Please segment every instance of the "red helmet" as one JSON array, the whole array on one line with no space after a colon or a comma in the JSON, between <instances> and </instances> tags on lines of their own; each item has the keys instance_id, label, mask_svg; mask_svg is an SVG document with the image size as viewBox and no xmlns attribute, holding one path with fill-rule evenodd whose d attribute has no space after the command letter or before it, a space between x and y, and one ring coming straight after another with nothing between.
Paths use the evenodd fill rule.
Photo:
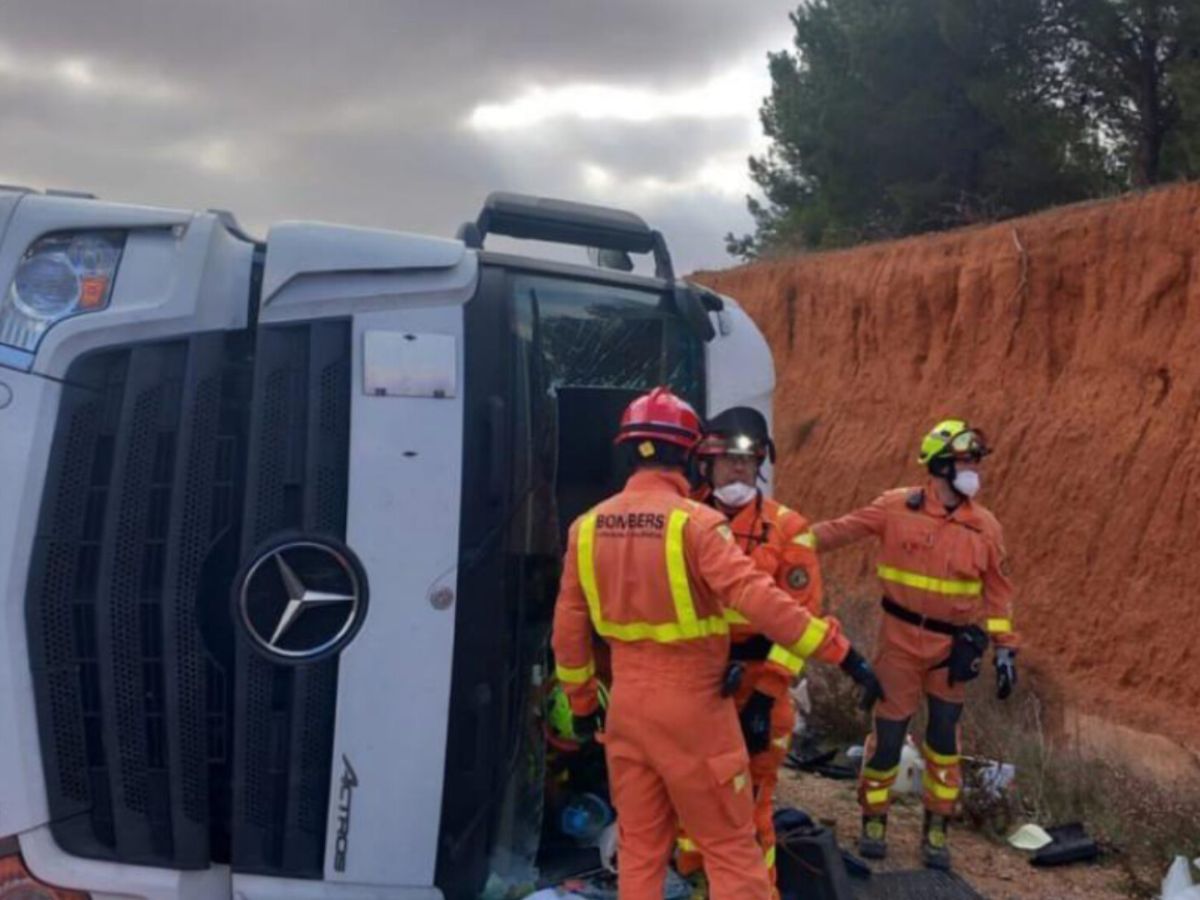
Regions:
<instances>
[{"instance_id":1,"label":"red helmet","mask_svg":"<svg viewBox=\"0 0 1200 900\"><path fill-rule=\"evenodd\" d=\"M650 439L674 444L688 450L694 448L701 438L701 425L699 416L689 404L664 387L659 387L637 398L625 409L614 444L639 439Z\"/></svg>"}]
</instances>

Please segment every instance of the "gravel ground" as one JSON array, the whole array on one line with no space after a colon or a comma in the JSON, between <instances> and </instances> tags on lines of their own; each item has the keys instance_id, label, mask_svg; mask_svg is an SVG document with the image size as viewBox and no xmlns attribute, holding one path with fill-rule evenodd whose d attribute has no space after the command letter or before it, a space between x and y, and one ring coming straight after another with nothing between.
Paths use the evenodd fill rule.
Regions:
<instances>
[{"instance_id":1,"label":"gravel ground","mask_svg":"<svg viewBox=\"0 0 1200 900\"><path fill-rule=\"evenodd\" d=\"M1025 855L1005 845L994 843L978 833L959 828L951 831L951 847L955 871L989 900L1123 900L1131 895L1122 888L1122 873L1112 865L1078 864L1056 869L1035 868L1029 864ZM816 819L832 820L840 843L852 850L858 834L860 818L853 782L839 781L784 770L776 796L776 804L794 806L805 810ZM889 819L889 859L872 865L879 871L891 871L920 867L919 842L922 814L919 802L915 798L895 804Z\"/></svg>"}]
</instances>

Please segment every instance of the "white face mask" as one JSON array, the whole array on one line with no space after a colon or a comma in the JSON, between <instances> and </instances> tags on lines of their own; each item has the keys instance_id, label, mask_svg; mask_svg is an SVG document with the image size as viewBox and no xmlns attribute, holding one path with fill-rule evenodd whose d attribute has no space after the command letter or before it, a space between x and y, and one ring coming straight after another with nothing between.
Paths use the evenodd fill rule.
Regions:
<instances>
[{"instance_id":1,"label":"white face mask","mask_svg":"<svg viewBox=\"0 0 1200 900\"><path fill-rule=\"evenodd\" d=\"M954 488L960 493L968 498L974 497L978 492L981 486L981 480L978 472L971 470L966 470L962 471L958 471L952 483Z\"/></svg>"},{"instance_id":2,"label":"white face mask","mask_svg":"<svg viewBox=\"0 0 1200 900\"><path fill-rule=\"evenodd\" d=\"M720 488L716 488L713 493L722 504L731 508L739 508L753 501L757 495L757 488L740 482L733 482Z\"/></svg>"}]
</instances>

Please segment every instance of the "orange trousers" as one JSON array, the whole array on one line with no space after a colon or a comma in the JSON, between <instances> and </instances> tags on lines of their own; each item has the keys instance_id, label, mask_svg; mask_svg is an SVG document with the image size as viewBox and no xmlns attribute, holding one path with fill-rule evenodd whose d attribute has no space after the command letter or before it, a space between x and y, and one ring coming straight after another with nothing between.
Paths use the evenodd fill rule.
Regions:
<instances>
[{"instance_id":1,"label":"orange trousers","mask_svg":"<svg viewBox=\"0 0 1200 900\"><path fill-rule=\"evenodd\" d=\"M774 812L774 792L778 782L780 770L788 754L795 725L795 713L790 697L786 695L776 700L772 707L769 749L751 756L749 765L754 801L754 819L757 843L768 871L772 899L779 896L776 887L776 837L773 820ZM681 874L689 875L704 867L705 858L701 850L685 829L681 827L677 845L676 864ZM748 701L757 682L755 664L751 664L735 698L738 711L742 710Z\"/></svg>"},{"instance_id":2,"label":"orange trousers","mask_svg":"<svg viewBox=\"0 0 1200 900\"><path fill-rule=\"evenodd\" d=\"M771 887L761 851L755 837L755 808L747 755L733 702L720 697L717 679L698 685L695 673L665 667L656 672L640 665L635 673L615 672L604 737L612 798L618 815L619 900L660 900L680 822L702 853L713 900L769 900Z\"/></svg>"},{"instance_id":3,"label":"orange trousers","mask_svg":"<svg viewBox=\"0 0 1200 900\"><path fill-rule=\"evenodd\" d=\"M874 668L885 693L885 699L874 707L875 729L865 748L864 765L859 778L858 795L864 815L886 815L891 802L891 791L899 773L899 761L909 721L919 707L923 698L933 698L947 704L961 705L965 698L965 684L949 684L946 662L953 640L885 614L881 618ZM952 815L961 790L962 779L957 730L951 727L940 752L930 745L928 736L922 747L925 766L923 781L923 803L932 813Z\"/></svg>"}]
</instances>

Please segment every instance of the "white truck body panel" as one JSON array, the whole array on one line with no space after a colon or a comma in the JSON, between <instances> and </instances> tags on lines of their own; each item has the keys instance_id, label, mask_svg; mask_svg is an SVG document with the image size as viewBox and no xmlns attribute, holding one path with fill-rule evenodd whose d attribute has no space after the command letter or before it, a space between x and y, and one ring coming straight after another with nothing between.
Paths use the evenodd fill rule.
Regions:
<instances>
[{"instance_id":1,"label":"white truck body panel","mask_svg":"<svg viewBox=\"0 0 1200 900\"><path fill-rule=\"evenodd\" d=\"M11 392L11 400L0 412L0 426L6 438L0 442L0 473L22 473L22 477L0 477L0 581L4 599L0 631L0 723L0 772L0 834L7 835L26 831L49 821L27 640L25 594L31 547L27 523L37 521L45 475L44 467L29 467L29 459L48 456L61 386L56 382L9 370L0 370L0 383Z\"/></svg>"},{"instance_id":2,"label":"white truck body panel","mask_svg":"<svg viewBox=\"0 0 1200 900\"><path fill-rule=\"evenodd\" d=\"M775 371L770 349L764 337L747 313L732 298L721 296L725 309L712 317L718 321L717 337L705 345L708 385L706 419L734 406L750 406L762 413L770 426L773 421L772 398L775 385ZM773 487L772 465L765 461L762 469L768 495Z\"/></svg>"},{"instance_id":3,"label":"white truck body panel","mask_svg":"<svg viewBox=\"0 0 1200 900\"><path fill-rule=\"evenodd\" d=\"M228 900L231 896L229 869L224 866L213 866L205 870L189 871L131 865L85 859L64 853L58 846L48 827L41 827L20 835L20 846L27 867L40 879L59 887L80 889L89 892L93 900Z\"/></svg>"}]
</instances>

